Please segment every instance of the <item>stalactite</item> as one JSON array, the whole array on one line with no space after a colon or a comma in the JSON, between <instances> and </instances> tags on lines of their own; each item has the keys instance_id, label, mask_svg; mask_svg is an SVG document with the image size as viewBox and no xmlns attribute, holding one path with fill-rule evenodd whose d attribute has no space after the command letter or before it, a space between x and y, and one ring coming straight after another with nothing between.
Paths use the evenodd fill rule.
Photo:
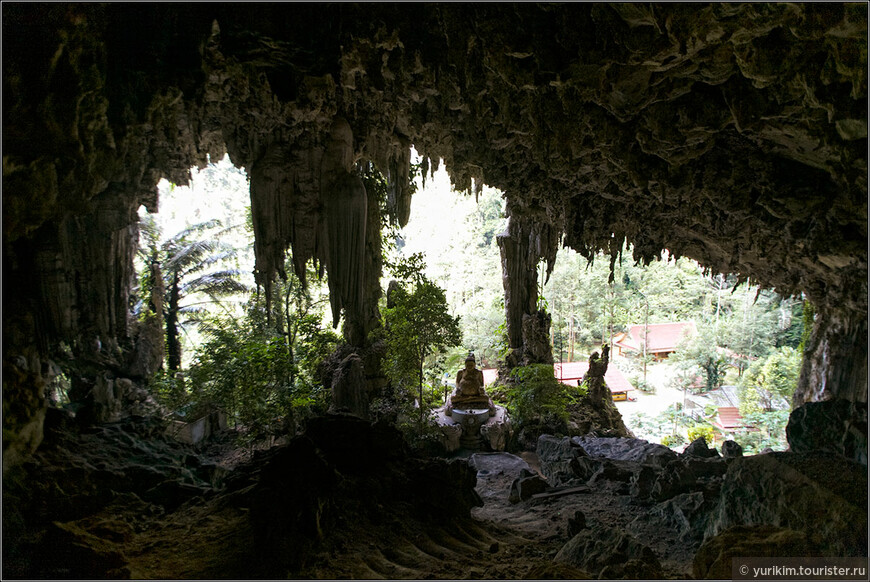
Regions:
<instances>
[{"instance_id":1,"label":"stalactite","mask_svg":"<svg viewBox=\"0 0 870 582\"><path fill-rule=\"evenodd\" d=\"M388 184L389 182L388 205L390 213L395 216L400 227L406 226L410 216L411 203L410 176L410 142L405 137L398 137L398 148L393 150L389 163Z\"/></svg>"},{"instance_id":2,"label":"stalactite","mask_svg":"<svg viewBox=\"0 0 870 582\"><path fill-rule=\"evenodd\" d=\"M321 162L321 200L323 211L322 230L320 234L321 253L327 269L333 318L333 325L337 327L342 307L357 316L362 308L365 289L364 280L367 210L368 201L366 191L361 179L353 170L353 139L351 129L346 120L339 118L334 121L330 134L330 139Z\"/></svg>"},{"instance_id":3,"label":"stalactite","mask_svg":"<svg viewBox=\"0 0 870 582\"><path fill-rule=\"evenodd\" d=\"M250 190L252 219L254 232L255 272L256 284L264 286L267 299L271 297L271 284L276 272L286 279L283 265L284 250L291 240L290 220L294 217L294 203L295 194L285 149L281 145L275 144L268 148L253 165L250 172Z\"/></svg>"}]
</instances>

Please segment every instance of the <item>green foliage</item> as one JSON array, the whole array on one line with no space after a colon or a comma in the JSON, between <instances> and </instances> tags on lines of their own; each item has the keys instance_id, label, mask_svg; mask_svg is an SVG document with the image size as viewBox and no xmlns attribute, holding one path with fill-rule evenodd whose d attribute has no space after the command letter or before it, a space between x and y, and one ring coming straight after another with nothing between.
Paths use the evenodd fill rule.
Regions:
<instances>
[{"instance_id":1,"label":"green foliage","mask_svg":"<svg viewBox=\"0 0 870 582\"><path fill-rule=\"evenodd\" d=\"M702 392L717 389L722 385L728 365L728 361L724 352L718 345L715 333L712 327L702 327L697 335L686 338L679 344L676 352L670 356L670 360L679 369L675 379L675 387L679 389L689 389L695 392L696 377L700 376L703 382Z\"/></svg>"},{"instance_id":2,"label":"green foliage","mask_svg":"<svg viewBox=\"0 0 870 582\"><path fill-rule=\"evenodd\" d=\"M669 406L663 411L655 416L651 416L644 413L639 413L633 416L628 423L629 427L636 434L652 440L660 439L670 434L676 434L679 429L695 426L695 421L683 413L681 404L676 403Z\"/></svg>"},{"instance_id":3,"label":"green foliage","mask_svg":"<svg viewBox=\"0 0 870 582\"><path fill-rule=\"evenodd\" d=\"M273 289L281 301L270 301L271 313L266 308L266 297L259 295L250 300L243 320L219 314L203 318L200 329L205 341L198 347L189 373L193 395L199 401L213 403L223 408L234 421L246 427L248 438L257 439L273 433L284 417L299 410L323 412L329 407L330 392L321 385L317 367L336 347L341 337L322 326L322 301L315 302L310 293L310 288L303 288L296 276L290 274L287 281L277 282Z\"/></svg>"},{"instance_id":4,"label":"green foliage","mask_svg":"<svg viewBox=\"0 0 870 582\"><path fill-rule=\"evenodd\" d=\"M424 247L429 258L425 271L428 278L443 288L452 314L459 314L465 353L474 351L482 368L496 367L502 347L497 329L505 320L501 265L497 235L505 229L504 201L500 192L491 188L485 188L478 198L461 196L434 199L424 191L415 196L414 217L403 233L408 242L402 252L406 254ZM448 221L428 219L428 213L443 216L446 206L456 221ZM426 220L420 220L417 213L427 216Z\"/></svg>"},{"instance_id":5,"label":"green foliage","mask_svg":"<svg viewBox=\"0 0 870 582\"><path fill-rule=\"evenodd\" d=\"M391 289L388 304L383 310L386 352L383 362L384 370L397 388L406 390L412 386L417 387L420 404L420 431L425 413L425 400L423 396L424 364L428 356L460 344L462 338L458 317L450 316L444 290L426 278L422 271L424 265L422 255L413 255L410 259L391 264L392 271L403 281Z\"/></svg>"},{"instance_id":6,"label":"green foliage","mask_svg":"<svg viewBox=\"0 0 870 582\"><path fill-rule=\"evenodd\" d=\"M744 423L757 430L745 429L738 432L734 435L734 440L743 447L745 454L756 454L767 448L778 450L784 450L788 447L785 430L790 414L788 410L774 410L767 412L753 412L744 415Z\"/></svg>"},{"instance_id":7,"label":"green foliage","mask_svg":"<svg viewBox=\"0 0 870 582\"><path fill-rule=\"evenodd\" d=\"M692 442L700 437L704 438L708 445L712 444L714 439L714 432L712 426L705 424L699 424L689 428L687 432L689 441Z\"/></svg>"},{"instance_id":8,"label":"green foliage","mask_svg":"<svg viewBox=\"0 0 870 582\"><path fill-rule=\"evenodd\" d=\"M632 375L627 378L630 384L639 390L645 393L650 394L655 394L656 390L654 385L648 381L645 382L641 375Z\"/></svg>"},{"instance_id":9,"label":"green foliage","mask_svg":"<svg viewBox=\"0 0 870 582\"><path fill-rule=\"evenodd\" d=\"M185 384L182 375L175 372L162 370L158 370L156 374L151 378L148 384L149 390L156 401L172 413L186 413L191 410L192 396L185 388Z\"/></svg>"},{"instance_id":10,"label":"green foliage","mask_svg":"<svg viewBox=\"0 0 870 582\"><path fill-rule=\"evenodd\" d=\"M507 402L507 408L512 418L521 426L538 419L554 419L565 421L569 418L568 407L576 403L586 392L585 387L573 387L563 384L556 379L551 365L541 364L515 367L510 373L511 381L502 391Z\"/></svg>"},{"instance_id":11,"label":"green foliage","mask_svg":"<svg viewBox=\"0 0 870 582\"><path fill-rule=\"evenodd\" d=\"M756 361L742 377L738 389L738 395L740 399L740 410L742 415L774 410L788 407L797 384L801 363L801 354L796 350L789 347L783 347L773 353L765 359Z\"/></svg>"},{"instance_id":12,"label":"green foliage","mask_svg":"<svg viewBox=\"0 0 870 582\"><path fill-rule=\"evenodd\" d=\"M627 423L632 432L637 435L643 435L643 438L647 438L652 440L659 439L670 431L671 429L660 415L652 416L646 413L641 412L632 416Z\"/></svg>"},{"instance_id":13,"label":"green foliage","mask_svg":"<svg viewBox=\"0 0 870 582\"><path fill-rule=\"evenodd\" d=\"M674 447L682 445L687 444L686 438L681 434L670 434L662 437L661 442L662 445L670 447Z\"/></svg>"},{"instance_id":14,"label":"green foliage","mask_svg":"<svg viewBox=\"0 0 870 582\"><path fill-rule=\"evenodd\" d=\"M180 334L186 324L198 321L207 310L203 306L218 304L226 297L247 292L248 288L238 280L239 270L231 266L238 251L234 246L221 240L233 228L225 229L217 218L186 227L166 239L152 215L144 215L139 222L142 239L138 257L146 265L140 274L139 287L144 302L139 307L140 318L144 321L155 315L153 311L158 302L153 299L154 293L161 293L166 336L167 367L173 371L181 368L182 346Z\"/></svg>"}]
</instances>

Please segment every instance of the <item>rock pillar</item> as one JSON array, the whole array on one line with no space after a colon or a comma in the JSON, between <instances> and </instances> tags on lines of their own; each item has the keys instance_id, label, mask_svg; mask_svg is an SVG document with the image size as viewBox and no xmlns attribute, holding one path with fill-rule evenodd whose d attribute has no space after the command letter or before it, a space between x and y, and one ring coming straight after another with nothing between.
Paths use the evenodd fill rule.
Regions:
<instances>
[{"instance_id":1,"label":"rock pillar","mask_svg":"<svg viewBox=\"0 0 870 582\"><path fill-rule=\"evenodd\" d=\"M342 361L332 378L332 404L330 408L330 413L348 413L364 419L369 419L369 400L365 387L365 378L362 359L356 354L352 353Z\"/></svg>"},{"instance_id":2,"label":"rock pillar","mask_svg":"<svg viewBox=\"0 0 870 582\"><path fill-rule=\"evenodd\" d=\"M792 403L794 409L806 403L836 399L843 399L855 402L867 402L868 386L867 336L868 332L866 312L862 314L853 313L822 307L817 312L811 335L804 349L803 365Z\"/></svg>"},{"instance_id":3,"label":"rock pillar","mask_svg":"<svg viewBox=\"0 0 870 582\"><path fill-rule=\"evenodd\" d=\"M537 284L537 264L542 258L547 260L547 275L551 272L555 261L557 236L548 225L515 215L509 217L506 231L497 236L501 258L503 282L505 293L505 308L510 350L506 364L508 369L521 365L540 363L553 364L552 351L549 341L550 314L537 308L538 291Z\"/></svg>"}]
</instances>

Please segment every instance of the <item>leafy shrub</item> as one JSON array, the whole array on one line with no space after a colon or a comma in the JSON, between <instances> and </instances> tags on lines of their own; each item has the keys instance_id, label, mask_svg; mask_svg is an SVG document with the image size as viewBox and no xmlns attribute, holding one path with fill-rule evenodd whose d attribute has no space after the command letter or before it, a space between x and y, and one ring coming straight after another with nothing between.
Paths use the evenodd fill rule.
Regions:
<instances>
[{"instance_id":1,"label":"leafy shrub","mask_svg":"<svg viewBox=\"0 0 870 582\"><path fill-rule=\"evenodd\" d=\"M544 364L535 364L514 368L511 372L512 383L504 388L508 409L512 417L521 425L535 419L551 417L564 422L568 419L568 406L577 402L585 393L585 387L571 387L561 383L554 377L552 366Z\"/></svg>"},{"instance_id":2,"label":"leafy shrub","mask_svg":"<svg viewBox=\"0 0 870 582\"><path fill-rule=\"evenodd\" d=\"M673 434L662 437L661 442L662 445L670 447L678 446L686 443L686 439L680 434Z\"/></svg>"},{"instance_id":3,"label":"leafy shrub","mask_svg":"<svg viewBox=\"0 0 870 582\"><path fill-rule=\"evenodd\" d=\"M162 370L157 371L148 383L149 390L156 401L171 413L178 413L184 415L190 412L190 406L192 402L192 396L185 388L183 378L179 373Z\"/></svg>"},{"instance_id":4,"label":"leafy shrub","mask_svg":"<svg viewBox=\"0 0 870 582\"><path fill-rule=\"evenodd\" d=\"M206 341L198 347L189 373L194 396L201 402L211 402L223 408L231 419L247 428L247 437L254 440L271 435L279 430L284 418L293 411L301 408L325 411L329 403L330 395L315 378L317 365L334 349L339 338L330 331L320 329L313 316L306 315L296 322L301 327L292 345L269 324L257 303L249 305L247 317L241 321L228 317L210 317L201 326Z\"/></svg>"},{"instance_id":5,"label":"leafy shrub","mask_svg":"<svg viewBox=\"0 0 870 582\"><path fill-rule=\"evenodd\" d=\"M787 407L790 402L798 381L801 363L801 355L795 349L788 347L783 347L768 356L753 363L741 379L738 390L741 414L745 415Z\"/></svg>"},{"instance_id":6,"label":"leafy shrub","mask_svg":"<svg viewBox=\"0 0 870 582\"><path fill-rule=\"evenodd\" d=\"M703 437L708 445L713 444L714 436L713 427L708 425L700 424L689 428L687 432L689 441L692 442L698 438Z\"/></svg>"},{"instance_id":7,"label":"leafy shrub","mask_svg":"<svg viewBox=\"0 0 870 582\"><path fill-rule=\"evenodd\" d=\"M636 375L628 376L629 383L637 389L645 393L650 394L655 394L656 390L654 386L650 383L648 381L644 381L641 376Z\"/></svg>"}]
</instances>

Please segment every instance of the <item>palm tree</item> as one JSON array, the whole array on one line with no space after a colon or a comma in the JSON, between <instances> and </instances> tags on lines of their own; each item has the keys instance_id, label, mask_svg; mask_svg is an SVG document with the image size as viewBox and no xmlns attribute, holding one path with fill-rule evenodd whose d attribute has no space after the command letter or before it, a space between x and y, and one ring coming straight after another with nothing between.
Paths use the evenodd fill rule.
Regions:
<instances>
[{"instance_id":1,"label":"palm tree","mask_svg":"<svg viewBox=\"0 0 870 582\"><path fill-rule=\"evenodd\" d=\"M139 224L149 243L148 258L151 264L159 264L162 273L163 299L163 313L166 335L167 368L173 372L181 367L181 349L180 332L185 323L199 321L198 315L204 312L206 304L220 304L222 298L249 290L247 286L238 281L239 269L225 268L226 263L236 257L237 249L219 238L236 227L223 229L220 221L216 219L189 226L159 244L159 231L152 217L148 216ZM207 299L194 302L184 302L198 295L204 295ZM180 321L183 315L189 316L186 321Z\"/></svg>"}]
</instances>

